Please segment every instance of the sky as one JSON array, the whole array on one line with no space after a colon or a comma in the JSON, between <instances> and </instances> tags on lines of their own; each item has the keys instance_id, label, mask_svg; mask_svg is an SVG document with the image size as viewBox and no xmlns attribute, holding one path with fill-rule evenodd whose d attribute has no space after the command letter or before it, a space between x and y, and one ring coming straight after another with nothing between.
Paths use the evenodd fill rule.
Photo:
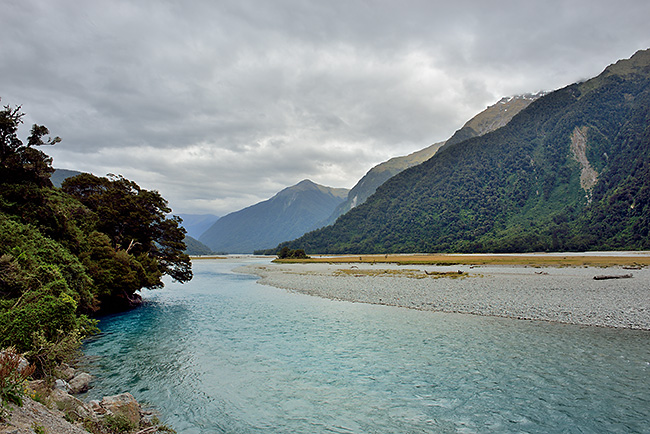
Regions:
<instances>
[{"instance_id":1,"label":"sky","mask_svg":"<svg viewBox=\"0 0 650 434\"><path fill-rule=\"evenodd\" d=\"M0 96L3 105L20 106L26 114L21 132L24 141L32 124L46 125L63 142L41 150L54 158L54 167L90 172L96 175L119 174L150 190L159 191L176 213L225 215L266 199L306 178L325 186L351 188L373 165L447 139L469 119L504 96L555 89L598 75L606 66L650 46L650 0L502 1L272 0L0 0Z\"/></svg>"}]
</instances>

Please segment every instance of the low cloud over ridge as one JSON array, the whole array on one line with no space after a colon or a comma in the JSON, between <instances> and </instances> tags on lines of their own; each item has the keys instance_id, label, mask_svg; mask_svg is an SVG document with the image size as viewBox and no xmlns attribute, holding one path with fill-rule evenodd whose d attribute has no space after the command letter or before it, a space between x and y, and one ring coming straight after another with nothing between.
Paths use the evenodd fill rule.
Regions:
<instances>
[{"instance_id":1,"label":"low cloud over ridge","mask_svg":"<svg viewBox=\"0 0 650 434\"><path fill-rule=\"evenodd\" d=\"M650 5L647 1L501 2L458 1L452 4L424 1L388 2L335 1L331 2L263 1L225 2L132 1L96 2L29 0L7 2L0 17L2 104L23 104L27 127L35 122L48 126L64 142L45 150L54 157L54 166L99 174L119 173L147 188L158 189L177 212L225 214L268 198L285 187L307 178L324 185L350 188L372 166L391 157L407 154L448 137L466 121L502 96L541 90L551 90L600 73L607 65L650 46L646 23Z\"/></svg>"}]
</instances>

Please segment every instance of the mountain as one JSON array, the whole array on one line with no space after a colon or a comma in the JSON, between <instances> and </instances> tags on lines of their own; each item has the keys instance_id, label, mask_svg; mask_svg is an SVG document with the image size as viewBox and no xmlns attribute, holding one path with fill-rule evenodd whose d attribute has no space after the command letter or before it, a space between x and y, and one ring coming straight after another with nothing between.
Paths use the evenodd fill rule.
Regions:
<instances>
[{"instance_id":1,"label":"mountain","mask_svg":"<svg viewBox=\"0 0 650 434\"><path fill-rule=\"evenodd\" d=\"M294 186L286 188L271 198L267 200L222 217L213 224L199 239L203 243L215 251L233 253L252 253L254 250L276 245L282 241L295 238L316 227L330 215L335 207L344 200L348 193L348 189L339 189L321 186L309 180L304 180Z\"/></svg>"},{"instance_id":2,"label":"mountain","mask_svg":"<svg viewBox=\"0 0 650 434\"><path fill-rule=\"evenodd\" d=\"M540 90L540 92L505 97L483 111L465 123L463 127L455 132L453 136L445 142L444 146L450 146L468 139L481 136L504 126L510 122L514 116L527 107L535 100L548 93Z\"/></svg>"},{"instance_id":3,"label":"mountain","mask_svg":"<svg viewBox=\"0 0 650 434\"><path fill-rule=\"evenodd\" d=\"M190 236L186 236L184 240L186 247L185 253L192 256L207 255L215 253L207 246L194 238Z\"/></svg>"},{"instance_id":4,"label":"mountain","mask_svg":"<svg viewBox=\"0 0 650 434\"><path fill-rule=\"evenodd\" d=\"M72 170L64 169L55 169L50 178L55 187L60 188L63 181L67 178L82 174L82 172Z\"/></svg>"},{"instance_id":5,"label":"mountain","mask_svg":"<svg viewBox=\"0 0 650 434\"><path fill-rule=\"evenodd\" d=\"M434 155L445 142L440 142L406 156L395 157L376 166L370 169L350 191L346 200L337 206L334 211L323 224L323 226L331 224L339 217L347 212L351 209L365 202L376 190L379 186L392 177L404 170L415 165L419 164Z\"/></svg>"},{"instance_id":6,"label":"mountain","mask_svg":"<svg viewBox=\"0 0 650 434\"><path fill-rule=\"evenodd\" d=\"M285 245L291 248L303 248L309 253L354 253L455 251L466 252L581 251L599 249L650 249L650 50L638 51L631 59L619 61L591 80L570 85L539 98L519 113L506 125L490 133L446 146L425 162L404 171L385 182L367 201L339 218L335 224L310 233Z\"/></svg>"},{"instance_id":7,"label":"mountain","mask_svg":"<svg viewBox=\"0 0 650 434\"><path fill-rule=\"evenodd\" d=\"M443 147L474 137L480 136L504 126L518 113L539 97L544 96L543 91L535 94L528 94L505 97L472 118L447 141L434 144L406 156L395 157L374 167L351 189L345 202L339 205L329 217L323 226L334 223L336 219L353 208L365 202L376 190L384 182L406 169L422 163L430 158Z\"/></svg>"},{"instance_id":8,"label":"mountain","mask_svg":"<svg viewBox=\"0 0 650 434\"><path fill-rule=\"evenodd\" d=\"M198 240L203 233L215 223L219 218L218 216L211 214L179 214L178 216L183 220L181 225L186 229L187 235Z\"/></svg>"}]
</instances>

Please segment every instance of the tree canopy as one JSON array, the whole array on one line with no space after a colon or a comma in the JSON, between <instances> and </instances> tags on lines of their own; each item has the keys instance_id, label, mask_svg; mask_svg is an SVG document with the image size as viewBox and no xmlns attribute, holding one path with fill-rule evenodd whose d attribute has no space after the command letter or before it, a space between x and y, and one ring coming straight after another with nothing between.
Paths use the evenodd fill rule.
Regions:
<instances>
[{"instance_id":1,"label":"tree canopy","mask_svg":"<svg viewBox=\"0 0 650 434\"><path fill-rule=\"evenodd\" d=\"M19 107L4 106L0 113L0 348L12 346L21 352L26 352L43 373L62 360L96 327L91 315L130 308L140 303L138 290L162 287L162 276L169 275L176 281L187 282L192 278L190 257L185 254L184 231L179 217L168 217L170 210L166 200L156 191L149 191L120 176L99 177L85 173L66 181L60 190L51 183L52 159L38 148L43 145L55 145L60 138L44 138L50 133L46 127L34 124L25 143L18 136L18 129L24 115Z\"/></svg>"}]
</instances>

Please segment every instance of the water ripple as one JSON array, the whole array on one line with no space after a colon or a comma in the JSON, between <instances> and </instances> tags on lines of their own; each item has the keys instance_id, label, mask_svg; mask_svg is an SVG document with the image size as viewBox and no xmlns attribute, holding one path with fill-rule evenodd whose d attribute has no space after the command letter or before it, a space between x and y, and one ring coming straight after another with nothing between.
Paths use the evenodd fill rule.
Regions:
<instances>
[{"instance_id":1,"label":"water ripple","mask_svg":"<svg viewBox=\"0 0 650 434\"><path fill-rule=\"evenodd\" d=\"M179 433L309 433L526 432L648 432L650 376L650 333L641 331L620 330L417 311L389 307L331 301L295 294L256 284L253 277L232 273L233 263L202 261L195 264L195 279L185 286L170 284L164 289L146 294L147 304L133 312L107 317L101 321L102 335L85 344L92 373L99 377L87 399L129 390L141 401L154 405Z\"/></svg>"}]
</instances>

